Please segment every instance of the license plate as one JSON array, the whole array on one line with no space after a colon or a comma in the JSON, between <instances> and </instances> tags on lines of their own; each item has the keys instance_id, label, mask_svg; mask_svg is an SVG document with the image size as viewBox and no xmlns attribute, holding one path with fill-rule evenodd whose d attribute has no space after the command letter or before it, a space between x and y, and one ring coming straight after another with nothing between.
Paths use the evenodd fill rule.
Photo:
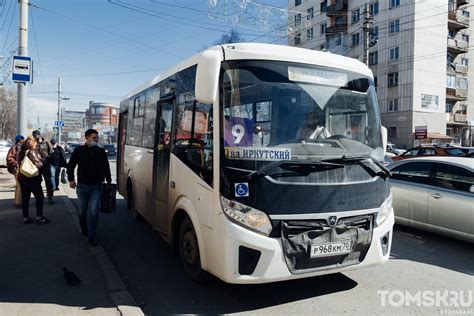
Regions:
<instances>
[{"instance_id":1,"label":"license plate","mask_svg":"<svg viewBox=\"0 0 474 316\"><path fill-rule=\"evenodd\" d=\"M311 245L310 250L310 258L330 256L334 256L351 253L351 241L349 240L347 241L331 242L320 244L315 244Z\"/></svg>"}]
</instances>

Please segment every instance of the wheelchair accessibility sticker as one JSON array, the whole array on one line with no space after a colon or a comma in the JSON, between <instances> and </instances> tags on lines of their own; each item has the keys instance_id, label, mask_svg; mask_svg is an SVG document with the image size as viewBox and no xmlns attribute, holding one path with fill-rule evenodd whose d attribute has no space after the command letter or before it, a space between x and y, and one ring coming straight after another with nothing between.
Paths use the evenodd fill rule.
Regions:
<instances>
[{"instance_id":1,"label":"wheelchair accessibility sticker","mask_svg":"<svg viewBox=\"0 0 474 316\"><path fill-rule=\"evenodd\" d=\"M249 197L249 190L248 183L236 183L235 186L235 196L238 197Z\"/></svg>"}]
</instances>

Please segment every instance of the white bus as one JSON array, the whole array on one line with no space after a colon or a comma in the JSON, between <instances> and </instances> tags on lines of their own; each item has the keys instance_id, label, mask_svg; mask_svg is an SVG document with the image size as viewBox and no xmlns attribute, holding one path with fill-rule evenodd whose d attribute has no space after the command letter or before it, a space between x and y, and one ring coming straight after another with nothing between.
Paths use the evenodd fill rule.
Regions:
<instances>
[{"instance_id":1,"label":"white bus","mask_svg":"<svg viewBox=\"0 0 474 316\"><path fill-rule=\"evenodd\" d=\"M329 53L284 46L261 44L230 44L210 48L190 58L134 90L122 99L120 109L117 178L120 193L125 196L133 213L149 222L179 254L186 274L196 281L205 280L208 272L229 283L261 283L315 276L382 264L389 259L394 218L388 179L389 172L383 166L386 132L381 125L372 73L365 65L357 60Z\"/></svg>"}]
</instances>

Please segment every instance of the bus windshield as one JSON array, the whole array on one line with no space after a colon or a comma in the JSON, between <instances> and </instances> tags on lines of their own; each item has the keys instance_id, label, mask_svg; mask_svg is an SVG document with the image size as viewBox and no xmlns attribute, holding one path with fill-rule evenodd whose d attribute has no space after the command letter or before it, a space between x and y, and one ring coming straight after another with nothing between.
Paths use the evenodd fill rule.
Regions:
<instances>
[{"instance_id":1,"label":"bus windshield","mask_svg":"<svg viewBox=\"0 0 474 316\"><path fill-rule=\"evenodd\" d=\"M222 136L224 151L224 166L236 167L256 170L267 162L287 160L292 161L306 161L331 159L351 155L369 156L383 162L383 147L375 88L372 80L364 75L330 68L311 65L272 61L242 61L227 62L223 64L222 86L223 122Z\"/></svg>"}]
</instances>

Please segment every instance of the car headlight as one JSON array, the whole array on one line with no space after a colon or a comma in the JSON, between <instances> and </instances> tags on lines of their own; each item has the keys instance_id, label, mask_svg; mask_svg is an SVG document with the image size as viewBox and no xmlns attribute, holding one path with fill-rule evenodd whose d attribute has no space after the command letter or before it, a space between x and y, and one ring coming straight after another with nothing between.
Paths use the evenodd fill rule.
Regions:
<instances>
[{"instance_id":1,"label":"car headlight","mask_svg":"<svg viewBox=\"0 0 474 316\"><path fill-rule=\"evenodd\" d=\"M388 219L393 209L392 207L393 195L390 193L389 197L383 202L379 210L376 221L377 225L378 226L379 226Z\"/></svg>"},{"instance_id":2,"label":"car headlight","mask_svg":"<svg viewBox=\"0 0 474 316\"><path fill-rule=\"evenodd\" d=\"M237 202L227 199L221 196L221 202L224 212L228 218L241 225L249 229L267 236L271 233L272 227L270 220L264 212L257 210L253 208Z\"/></svg>"}]
</instances>

